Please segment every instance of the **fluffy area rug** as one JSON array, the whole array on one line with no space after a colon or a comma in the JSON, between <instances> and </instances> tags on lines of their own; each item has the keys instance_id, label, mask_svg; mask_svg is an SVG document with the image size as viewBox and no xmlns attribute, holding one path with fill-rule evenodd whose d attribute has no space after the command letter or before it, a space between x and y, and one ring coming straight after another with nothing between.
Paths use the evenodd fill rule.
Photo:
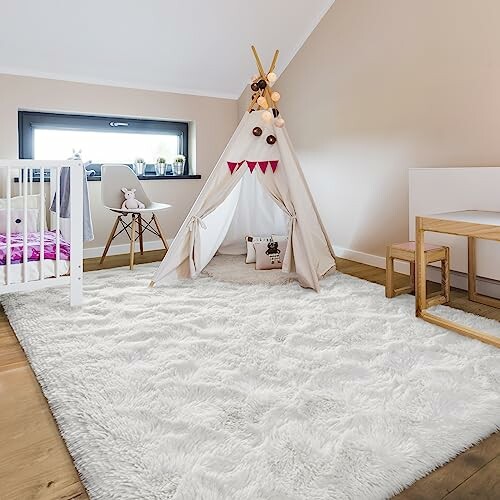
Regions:
<instances>
[{"instance_id":1,"label":"fluffy area rug","mask_svg":"<svg viewBox=\"0 0 500 500\"><path fill-rule=\"evenodd\" d=\"M155 265L86 273L84 308L71 310L66 289L48 289L38 293L3 296L2 304L42 386L76 466L92 499L256 500L380 499L389 497L499 428L500 422L500 350L420 321L413 316L413 297L402 296L388 301L381 286L337 273L323 280L321 293L304 290L295 283L280 286L230 284L206 277L163 287L147 289ZM499 323L442 307L441 313L500 335Z\"/></svg>"},{"instance_id":2,"label":"fluffy area rug","mask_svg":"<svg viewBox=\"0 0 500 500\"><path fill-rule=\"evenodd\" d=\"M244 258L240 255L216 255L201 273L221 281L244 284L255 284L278 285L289 283L295 280L294 274L284 274L280 269L266 270L255 270L255 264L246 264Z\"/></svg>"}]
</instances>

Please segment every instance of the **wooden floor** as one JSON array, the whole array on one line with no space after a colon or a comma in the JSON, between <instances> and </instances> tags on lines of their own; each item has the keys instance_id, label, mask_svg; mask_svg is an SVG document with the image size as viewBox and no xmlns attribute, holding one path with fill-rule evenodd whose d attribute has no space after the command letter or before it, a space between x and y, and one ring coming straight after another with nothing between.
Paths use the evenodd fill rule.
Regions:
<instances>
[{"instance_id":1,"label":"wooden floor","mask_svg":"<svg viewBox=\"0 0 500 500\"><path fill-rule=\"evenodd\" d=\"M0 310L0 500L59 499L75 499L82 500L88 498L77 474L67 450L60 436L48 406L23 352L4 314ZM402 500L429 500L438 499L457 500L461 499L500 500L500 434L498 433L460 455L456 459L420 480L395 498ZM338 258L338 268L342 272L374 282L384 284L384 270ZM464 292L453 290L452 295L452 306L500 321L500 310L469 302ZM128 264L128 255L107 258L105 267L114 267ZM147 252L143 257L137 256L138 263L160 260L164 252ZM91 259L85 262L85 271L99 269L98 259ZM402 286L407 277L398 274L395 285Z\"/></svg>"}]
</instances>

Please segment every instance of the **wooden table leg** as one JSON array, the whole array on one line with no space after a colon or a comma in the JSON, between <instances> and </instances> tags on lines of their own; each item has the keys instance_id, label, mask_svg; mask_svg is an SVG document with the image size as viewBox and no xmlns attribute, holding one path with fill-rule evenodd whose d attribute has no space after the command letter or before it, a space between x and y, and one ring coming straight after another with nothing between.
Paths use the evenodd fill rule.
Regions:
<instances>
[{"instance_id":1,"label":"wooden table leg","mask_svg":"<svg viewBox=\"0 0 500 500\"><path fill-rule=\"evenodd\" d=\"M449 247L445 247L445 259L441 261L441 280L442 292L445 299L445 303L448 303L450 300L450 251Z\"/></svg>"},{"instance_id":2,"label":"wooden table leg","mask_svg":"<svg viewBox=\"0 0 500 500\"><path fill-rule=\"evenodd\" d=\"M468 239L468 298L472 301L493 307L500 308L500 299L484 295L477 291L477 265L476 242L477 238L469 236Z\"/></svg>"},{"instance_id":3,"label":"wooden table leg","mask_svg":"<svg viewBox=\"0 0 500 500\"><path fill-rule=\"evenodd\" d=\"M416 295L416 316L420 316L422 312L426 309L427 304L426 295L426 264L424 240L425 240L425 232L423 229L422 218L417 216L416 221Z\"/></svg>"},{"instance_id":4,"label":"wooden table leg","mask_svg":"<svg viewBox=\"0 0 500 500\"><path fill-rule=\"evenodd\" d=\"M143 231L142 218L141 214L138 214L138 220L139 236L140 252L142 256L144 253L143 235Z\"/></svg>"},{"instance_id":5,"label":"wooden table leg","mask_svg":"<svg viewBox=\"0 0 500 500\"><path fill-rule=\"evenodd\" d=\"M134 264L135 239L136 223L136 215L132 214L131 230L130 239L130 270L133 270Z\"/></svg>"},{"instance_id":6,"label":"wooden table leg","mask_svg":"<svg viewBox=\"0 0 500 500\"><path fill-rule=\"evenodd\" d=\"M477 291L476 286L476 238L468 236L468 296L469 300L473 301Z\"/></svg>"},{"instance_id":7,"label":"wooden table leg","mask_svg":"<svg viewBox=\"0 0 500 500\"><path fill-rule=\"evenodd\" d=\"M394 296L393 271L394 272L393 266L394 262L391 253L391 249L389 245L386 252L386 277L385 290L385 294L387 298L393 298Z\"/></svg>"}]
</instances>

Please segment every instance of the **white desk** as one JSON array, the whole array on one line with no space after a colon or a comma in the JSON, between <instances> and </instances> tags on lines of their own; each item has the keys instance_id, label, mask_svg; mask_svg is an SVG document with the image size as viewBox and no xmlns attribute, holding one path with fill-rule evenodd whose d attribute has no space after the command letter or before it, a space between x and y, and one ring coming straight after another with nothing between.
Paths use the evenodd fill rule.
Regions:
<instances>
[{"instance_id":1,"label":"white desk","mask_svg":"<svg viewBox=\"0 0 500 500\"><path fill-rule=\"evenodd\" d=\"M449 212L416 218L416 274L417 278L416 297L416 315L424 320L459 333L479 340L500 347L500 338L461 325L441 318L426 311L428 304L426 297L426 267L424 250L425 232L433 232L467 237L469 245L469 297L473 300L500 308L500 300L477 294L475 283L476 283L476 239L482 239L500 242L500 212L486 211L470 211Z\"/></svg>"}]
</instances>

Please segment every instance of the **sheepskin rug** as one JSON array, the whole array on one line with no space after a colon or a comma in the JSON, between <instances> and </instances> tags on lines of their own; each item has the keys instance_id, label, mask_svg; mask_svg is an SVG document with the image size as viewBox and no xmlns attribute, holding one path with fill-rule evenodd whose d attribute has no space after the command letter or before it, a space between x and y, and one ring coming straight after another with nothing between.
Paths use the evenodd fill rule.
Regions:
<instances>
[{"instance_id":1,"label":"sheepskin rug","mask_svg":"<svg viewBox=\"0 0 500 500\"><path fill-rule=\"evenodd\" d=\"M406 295L388 301L381 286L337 273L324 280L320 294L300 288L295 282L280 286L232 284L206 277L153 289L147 289L155 265L145 265L132 272L125 268L85 274L85 299L83 309L69 309L67 289L48 289L38 293L3 296L3 306L42 386L78 470L92 499L256 500L380 499L390 497L471 445L497 430L500 424L500 350L413 318L414 298ZM498 323L442 307L440 311L462 322L500 333Z\"/></svg>"}]
</instances>

